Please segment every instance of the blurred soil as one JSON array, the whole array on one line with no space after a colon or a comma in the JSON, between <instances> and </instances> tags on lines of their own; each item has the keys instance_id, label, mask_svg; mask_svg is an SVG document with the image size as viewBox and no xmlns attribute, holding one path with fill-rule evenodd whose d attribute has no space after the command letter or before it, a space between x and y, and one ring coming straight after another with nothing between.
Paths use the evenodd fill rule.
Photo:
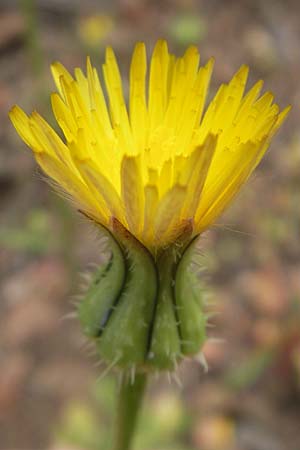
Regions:
<instances>
[{"instance_id":1,"label":"blurred soil","mask_svg":"<svg viewBox=\"0 0 300 450\"><path fill-rule=\"evenodd\" d=\"M39 0L36 19L23 2L0 0L0 6L0 365L0 450L25 449L71 450L71 446L59 447L56 433L69 401L92 403L91 387L101 372L95 365L95 358L87 355L77 321L64 319L72 310L71 298L79 292L80 278L77 274L87 269L89 263L100 260L94 234L89 226L66 202L55 194L44 181L29 152L16 135L7 117L8 109L16 102L29 112L35 108L54 123L50 110L49 94L54 88L48 67L51 61L58 59L71 69L85 64L85 54L91 54L94 64L100 68L105 46L109 44L116 50L126 80L130 55L135 41L144 40L151 47L158 37L167 37L173 51L179 53L191 42L199 46L203 62L213 55L216 60L211 92L222 82L227 82L242 63L250 64L250 84L263 77L266 89L272 90L281 108L290 103L295 105L288 120L272 144L271 149L258 170L230 210L201 240L207 264L207 274L218 313L209 332L217 339L209 341L204 350L210 369L207 375L194 361L185 363L179 373L183 387L169 386L164 380L153 382L153 403L166 395L166 406L174 394L179 399L188 424L184 432L173 440L177 445L150 447L159 450L167 448L213 450L300 450L300 212L299 203L300 181L300 50L300 3L296 1L203 1L183 0L169 1L121 0L114 2L90 0Z\"/></svg>"}]
</instances>

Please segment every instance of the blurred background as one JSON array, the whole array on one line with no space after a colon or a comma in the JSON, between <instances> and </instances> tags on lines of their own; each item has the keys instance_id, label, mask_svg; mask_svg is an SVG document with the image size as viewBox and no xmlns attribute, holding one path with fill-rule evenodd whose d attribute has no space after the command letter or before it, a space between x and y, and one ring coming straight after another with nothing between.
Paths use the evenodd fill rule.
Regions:
<instances>
[{"instance_id":1,"label":"blurred background","mask_svg":"<svg viewBox=\"0 0 300 450\"><path fill-rule=\"evenodd\" d=\"M185 361L177 375L182 388L162 377L151 384L136 442L136 450L299 450L300 446L300 227L299 193L300 189L300 3L295 0L209 0L148 1L144 0L0 0L0 297L0 449L92 450L109 448L108 430L114 409L114 379L110 376L101 379L101 367L97 367L97 357L88 354L77 322L62 319L72 311L72 299L80 290L80 273L88 268L89 263L100 261L96 241L89 225L43 181L30 152L17 136L7 117L8 110L16 102L29 112L36 108L54 125L48 94L54 89L48 65L57 59L70 69L85 66L86 54L91 55L94 64L100 69L106 44L114 46L127 85L130 56L135 42L142 39L150 50L158 37L167 38L172 51L180 54L189 43L199 46L203 62L213 55L216 59L211 89L211 96L220 84L228 81L241 64L250 64L250 84L262 77L265 81L265 90L272 90L281 108L291 103L294 108L260 167L231 208L201 240L211 292L217 314L208 333L214 338L205 345L204 351L210 368L207 375L196 362Z\"/></svg>"}]
</instances>

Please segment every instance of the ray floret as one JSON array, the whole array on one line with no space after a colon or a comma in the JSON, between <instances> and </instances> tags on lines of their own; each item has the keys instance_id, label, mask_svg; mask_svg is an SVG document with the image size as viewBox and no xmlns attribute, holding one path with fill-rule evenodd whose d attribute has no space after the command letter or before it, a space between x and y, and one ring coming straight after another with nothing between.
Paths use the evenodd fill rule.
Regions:
<instances>
[{"instance_id":1,"label":"ray floret","mask_svg":"<svg viewBox=\"0 0 300 450\"><path fill-rule=\"evenodd\" d=\"M196 47L190 46L179 59L169 52L166 41L159 40L154 48L148 69L145 43L137 43L133 53L129 75L129 97L127 106L118 65L113 49L107 48L103 67L103 83L88 57L85 73L76 68L73 77L58 61L52 65L52 73L58 92L51 95L53 113L65 139L59 136L36 111L28 117L17 105L11 109L10 117L21 138L33 151L38 164L51 179L72 197L82 211L94 220L108 228L113 216L153 253L174 241L188 220L193 224L193 234L198 234L211 225L228 205L260 161L267 149L272 137L286 117L289 107L280 112L269 91L260 96L263 82L259 81L245 94L248 72L248 66L242 66L228 84L222 84L209 105L205 107L214 61L210 59L204 66L199 66L200 56Z\"/></svg>"}]
</instances>

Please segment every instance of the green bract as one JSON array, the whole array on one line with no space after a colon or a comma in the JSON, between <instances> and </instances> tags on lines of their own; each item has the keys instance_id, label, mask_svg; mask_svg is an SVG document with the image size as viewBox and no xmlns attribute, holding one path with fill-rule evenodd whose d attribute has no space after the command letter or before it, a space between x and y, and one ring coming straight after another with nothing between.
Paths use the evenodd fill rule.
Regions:
<instances>
[{"instance_id":1,"label":"green bract","mask_svg":"<svg viewBox=\"0 0 300 450\"><path fill-rule=\"evenodd\" d=\"M105 235L109 255L106 261L102 263L93 276L91 284L78 309L79 317L84 333L90 338L94 339L99 355L105 362L127 370L149 371L156 370L173 370L183 357L198 354L206 338L206 316L203 310L203 293L195 267L194 259L196 254L195 245L196 239L190 242L191 224L187 225L181 237L171 246L162 251L155 260L149 251L115 219L111 223L112 233L101 227L101 232Z\"/></svg>"}]
</instances>

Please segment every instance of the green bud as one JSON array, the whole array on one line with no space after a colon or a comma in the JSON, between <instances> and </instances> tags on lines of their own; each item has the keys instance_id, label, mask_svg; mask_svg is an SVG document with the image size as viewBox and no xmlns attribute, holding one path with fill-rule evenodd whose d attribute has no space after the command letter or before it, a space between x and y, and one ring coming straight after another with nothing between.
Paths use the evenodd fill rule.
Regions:
<instances>
[{"instance_id":1,"label":"green bud","mask_svg":"<svg viewBox=\"0 0 300 450\"><path fill-rule=\"evenodd\" d=\"M119 244L105 228L101 227L101 232L107 242L105 242L109 254L107 261L103 262L96 271L92 278L90 286L85 295L84 301L79 304L78 311L79 318L85 335L89 337L99 337L104 329L113 310L114 304L119 297L123 289L125 281L125 263L122 250Z\"/></svg>"},{"instance_id":2,"label":"green bud","mask_svg":"<svg viewBox=\"0 0 300 450\"><path fill-rule=\"evenodd\" d=\"M100 228L108 242L109 258L99 266L92 279L91 285L78 309L79 316L85 335L94 339L99 355L109 365L115 365L122 369L134 371L173 370L183 357L199 353L205 339L206 317L203 311L203 294L195 267L195 239L191 243L192 226L189 222L180 238L171 246L162 251L155 261L151 253L115 219L111 222L111 231Z\"/></svg>"},{"instance_id":3,"label":"green bud","mask_svg":"<svg viewBox=\"0 0 300 450\"><path fill-rule=\"evenodd\" d=\"M199 276L197 272L197 265L194 259L198 254L195 250L196 238L189 245L181 258L177 268L175 282L175 298L176 308L180 331L181 341L181 351L183 355L193 355L198 353L202 346L206 338L206 316L203 311L204 307L204 295L203 288L200 283Z\"/></svg>"},{"instance_id":4,"label":"green bud","mask_svg":"<svg viewBox=\"0 0 300 450\"><path fill-rule=\"evenodd\" d=\"M159 284L156 309L153 324L153 329L151 337L151 343L148 358L149 364L153 367L159 370L173 370L177 362L181 357L181 346L179 330L174 298L174 278L176 270L176 258L174 248L169 248L159 258L157 264L159 276Z\"/></svg>"},{"instance_id":5,"label":"green bud","mask_svg":"<svg viewBox=\"0 0 300 450\"><path fill-rule=\"evenodd\" d=\"M157 289L157 274L153 258L147 249L138 242L116 219L113 223L113 231L122 246L126 269L126 277L122 292L115 304L113 313L101 337L97 342L97 347L102 357L106 360L112 362L116 361L117 365L126 368L130 368L143 365L146 358L148 346L149 332L152 323Z\"/></svg>"}]
</instances>

